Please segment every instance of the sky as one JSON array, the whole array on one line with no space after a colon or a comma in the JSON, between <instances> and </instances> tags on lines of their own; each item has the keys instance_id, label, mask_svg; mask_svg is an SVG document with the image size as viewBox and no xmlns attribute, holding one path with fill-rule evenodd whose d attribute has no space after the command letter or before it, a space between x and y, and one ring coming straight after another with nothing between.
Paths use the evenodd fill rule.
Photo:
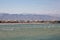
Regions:
<instances>
[{"instance_id":1,"label":"sky","mask_svg":"<svg viewBox=\"0 0 60 40\"><path fill-rule=\"evenodd\" d=\"M25 14L60 14L60 0L0 0L0 13L4 13L17 14L22 14L20 13Z\"/></svg>"}]
</instances>

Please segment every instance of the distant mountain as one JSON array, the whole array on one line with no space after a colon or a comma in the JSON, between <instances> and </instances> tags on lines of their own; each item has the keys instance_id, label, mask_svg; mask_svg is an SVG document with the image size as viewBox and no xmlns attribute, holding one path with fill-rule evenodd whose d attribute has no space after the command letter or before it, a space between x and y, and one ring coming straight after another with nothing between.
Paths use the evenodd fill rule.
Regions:
<instances>
[{"instance_id":1,"label":"distant mountain","mask_svg":"<svg viewBox=\"0 0 60 40\"><path fill-rule=\"evenodd\" d=\"M3 14L5 13L2 14L1 12L0 16L0 20L47 20L45 21L50 20L60 20L60 17L57 17L49 15L40 15L36 14L38 15L34 14Z\"/></svg>"},{"instance_id":2,"label":"distant mountain","mask_svg":"<svg viewBox=\"0 0 60 40\"><path fill-rule=\"evenodd\" d=\"M53 16L55 19L60 21L60 14L53 14L49 16Z\"/></svg>"}]
</instances>

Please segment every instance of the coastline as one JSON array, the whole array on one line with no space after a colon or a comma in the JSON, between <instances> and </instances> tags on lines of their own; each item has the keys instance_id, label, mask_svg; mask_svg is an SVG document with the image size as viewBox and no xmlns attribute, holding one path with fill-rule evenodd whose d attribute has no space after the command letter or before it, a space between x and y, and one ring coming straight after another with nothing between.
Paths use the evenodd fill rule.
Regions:
<instances>
[{"instance_id":1,"label":"coastline","mask_svg":"<svg viewBox=\"0 0 60 40\"><path fill-rule=\"evenodd\" d=\"M0 25L10 25L21 24L49 24L47 23L0 23Z\"/></svg>"}]
</instances>

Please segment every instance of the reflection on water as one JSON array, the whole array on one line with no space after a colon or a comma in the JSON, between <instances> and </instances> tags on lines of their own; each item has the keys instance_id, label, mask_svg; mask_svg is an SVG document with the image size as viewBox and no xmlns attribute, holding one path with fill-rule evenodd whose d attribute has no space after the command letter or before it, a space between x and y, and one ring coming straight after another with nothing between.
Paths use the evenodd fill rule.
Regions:
<instances>
[{"instance_id":1,"label":"reflection on water","mask_svg":"<svg viewBox=\"0 0 60 40\"><path fill-rule=\"evenodd\" d=\"M7 24L3 25L0 25L0 40L60 40L60 24L21 24L9 25L10 24L6 25Z\"/></svg>"}]
</instances>

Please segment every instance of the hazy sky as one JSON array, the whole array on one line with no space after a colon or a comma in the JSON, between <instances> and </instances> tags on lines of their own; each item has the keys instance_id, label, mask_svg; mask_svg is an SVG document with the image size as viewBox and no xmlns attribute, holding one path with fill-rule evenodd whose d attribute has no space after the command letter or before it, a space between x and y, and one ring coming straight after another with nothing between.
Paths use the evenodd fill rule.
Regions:
<instances>
[{"instance_id":1,"label":"hazy sky","mask_svg":"<svg viewBox=\"0 0 60 40\"><path fill-rule=\"evenodd\" d=\"M60 11L60 0L0 0L0 13L12 13L10 14L15 13L19 13L17 14L22 13L26 13L31 14L29 13L36 14L57 14L58 13L59 15Z\"/></svg>"}]
</instances>

